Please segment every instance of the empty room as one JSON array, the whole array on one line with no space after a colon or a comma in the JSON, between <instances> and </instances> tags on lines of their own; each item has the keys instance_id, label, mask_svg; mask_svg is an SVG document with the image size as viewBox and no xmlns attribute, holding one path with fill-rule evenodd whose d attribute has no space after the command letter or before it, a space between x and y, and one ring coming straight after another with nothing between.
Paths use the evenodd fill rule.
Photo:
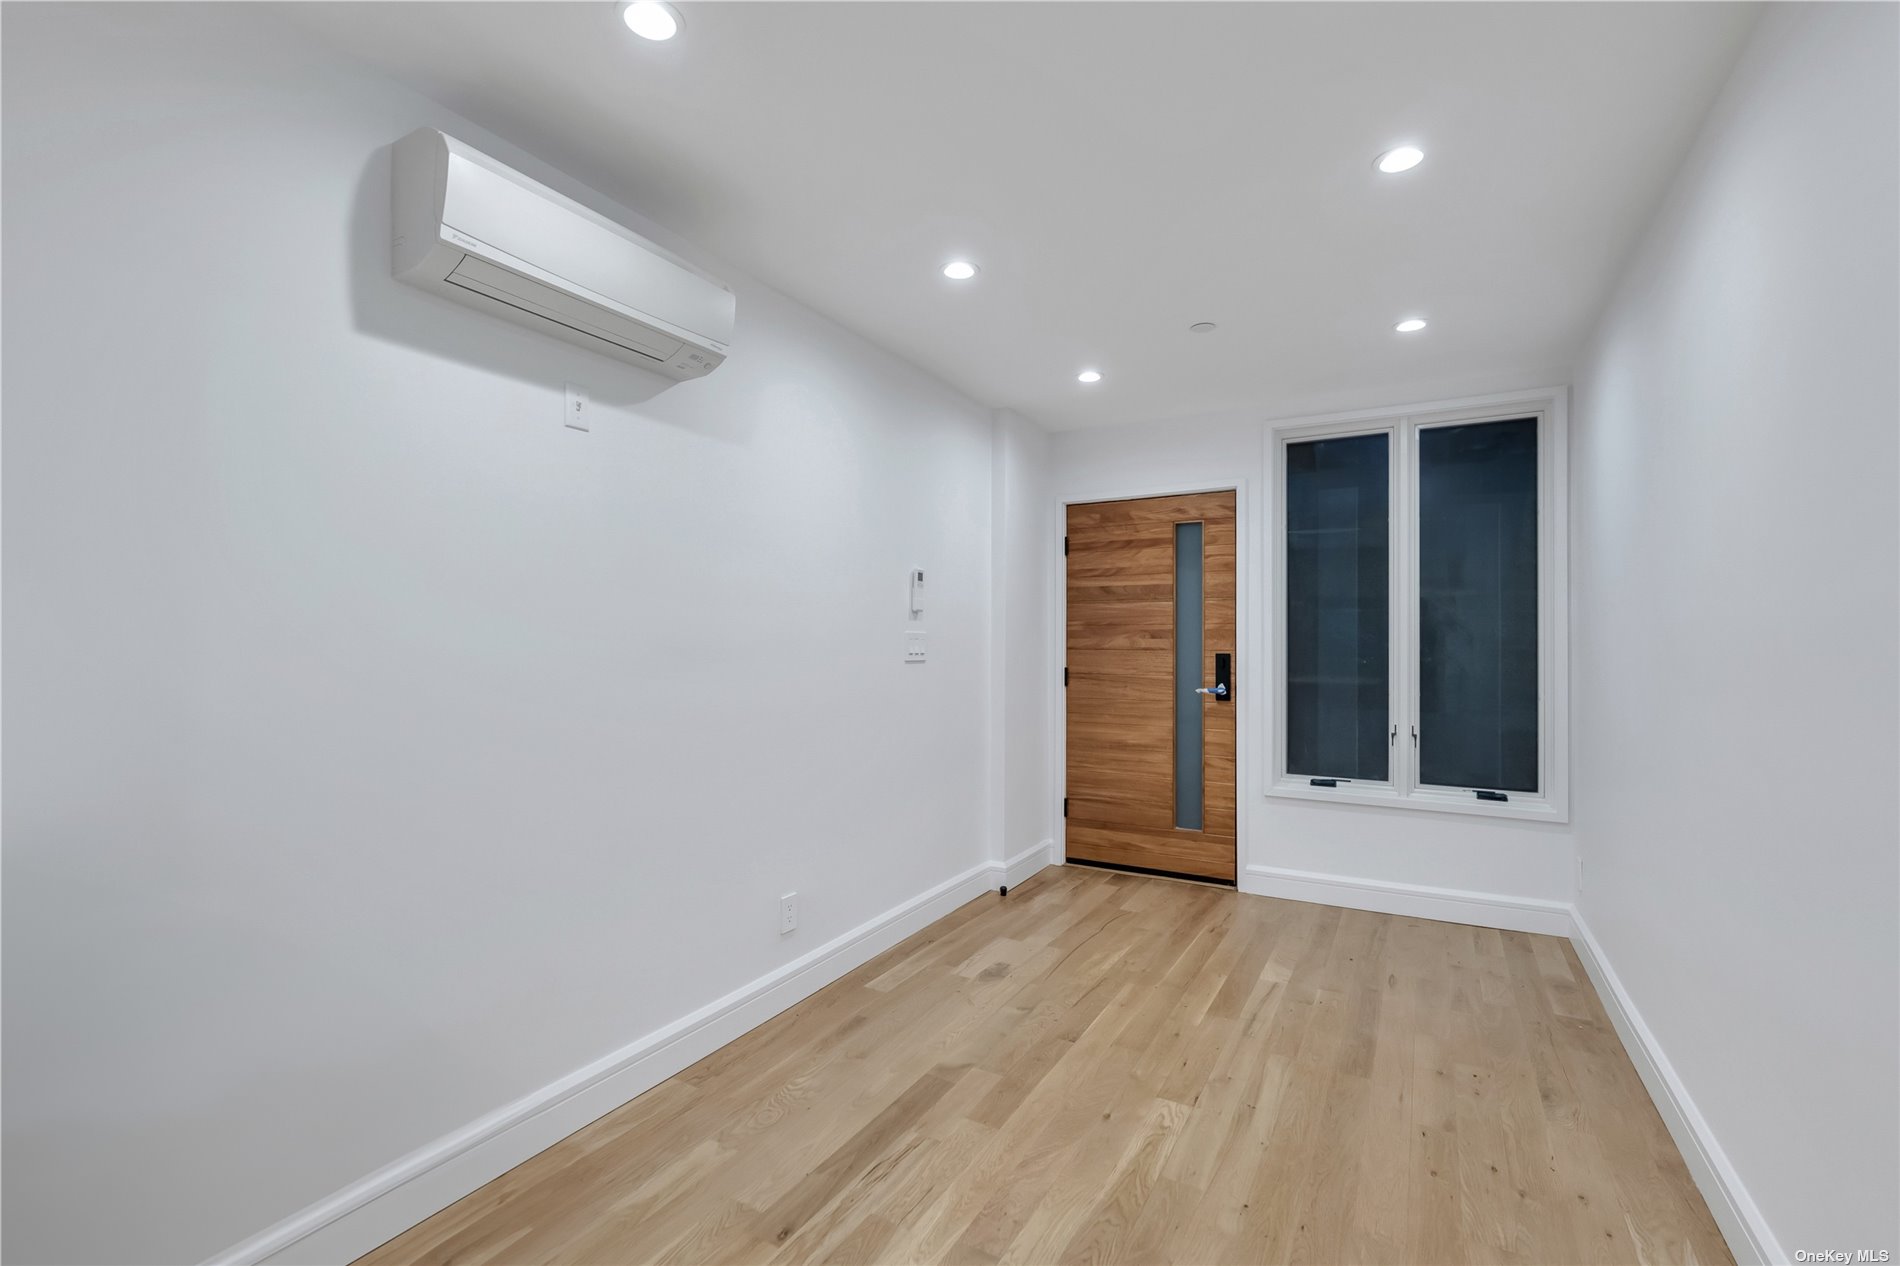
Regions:
<instances>
[{"instance_id":1,"label":"empty room","mask_svg":"<svg viewBox=\"0 0 1900 1266\"><path fill-rule=\"evenodd\" d=\"M1900 3L637 1L6 2L0 5L0 556L4 753L0 871L0 1256L8 1266L591 1266L941 1263L947 1266L1762 1266L1900 1261Z\"/></svg>"}]
</instances>

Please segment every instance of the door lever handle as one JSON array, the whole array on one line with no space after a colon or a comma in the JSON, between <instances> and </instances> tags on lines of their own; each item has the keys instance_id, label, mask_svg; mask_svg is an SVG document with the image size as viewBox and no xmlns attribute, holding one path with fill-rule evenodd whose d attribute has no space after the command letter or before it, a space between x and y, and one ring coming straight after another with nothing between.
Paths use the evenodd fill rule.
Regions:
<instances>
[{"instance_id":1,"label":"door lever handle","mask_svg":"<svg viewBox=\"0 0 1900 1266\"><path fill-rule=\"evenodd\" d=\"M1224 699L1228 697L1229 692L1227 687L1223 682L1214 686L1196 688L1195 693L1214 696L1218 699Z\"/></svg>"}]
</instances>

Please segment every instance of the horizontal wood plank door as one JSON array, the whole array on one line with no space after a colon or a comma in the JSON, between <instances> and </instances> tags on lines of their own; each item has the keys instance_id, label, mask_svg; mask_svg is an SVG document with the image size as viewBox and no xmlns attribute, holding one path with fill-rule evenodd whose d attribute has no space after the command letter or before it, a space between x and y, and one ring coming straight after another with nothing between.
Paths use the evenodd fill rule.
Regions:
<instances>
[{"instance_id":1,"label":"horizontal wood plank door","mask_svg":"<svg viewBox=\"0 0 1900 1266\"><path fill-rule=\"evenodd\" d=\"M1215 683L1215 656L1236 651L1236 493L1229 491L1071 505L1067 512L1066 745L1066 855L1078 859L1232 881L1235 877L1235 701L1197 695L1201 728L1199 823L1177 803L1177 717L1186 691ZM1199 680L1185 680L1177 654L1178 598L1196 588L1191 574L1177 587L1177 551L1190 550L1196 533L1200 543L1200 625L1202 645Z\"/></svg>"}]
</instances>

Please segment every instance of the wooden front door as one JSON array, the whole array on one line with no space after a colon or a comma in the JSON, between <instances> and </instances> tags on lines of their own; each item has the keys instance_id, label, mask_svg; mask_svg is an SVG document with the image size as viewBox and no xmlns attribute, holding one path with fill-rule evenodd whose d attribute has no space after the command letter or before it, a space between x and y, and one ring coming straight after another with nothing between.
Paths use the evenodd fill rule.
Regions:
<instances>
[{"instance_id":1,"label":"wooden front door","mask_svg":"<svg viewBox=\"0 0 1900 1266\"><path fill-rule=\"evenodd\" d=\"M1235 878L1236 727L1232 677L1236 620L1236 493L1219 492L1072 505L1067 514L1066 747L1066 853L1069 858L1231 881ZM1194 691L1216 686L1218 657L1224 658L1231 684L1225 699Z\"/></svg>"}]
</instances>

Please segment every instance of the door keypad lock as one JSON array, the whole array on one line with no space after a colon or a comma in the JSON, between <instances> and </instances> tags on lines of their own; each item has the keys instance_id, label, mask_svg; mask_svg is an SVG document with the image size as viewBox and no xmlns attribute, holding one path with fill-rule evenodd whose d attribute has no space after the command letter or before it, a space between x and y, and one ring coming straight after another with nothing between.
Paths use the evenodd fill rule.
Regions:
<instances>
[{"instance_id":1,"label":"door keypad lock","mask_svg":"<svg viewBox=\"0 0 1900 1266\"><path fill-rule=\"evenodd\" d=\"M1228 653L1215 653L1215 685L1196 688L1195 693L1213 697L1216 701L1223 702L1232 699L1232 655Z\"/></svg>"}]
</instances>

